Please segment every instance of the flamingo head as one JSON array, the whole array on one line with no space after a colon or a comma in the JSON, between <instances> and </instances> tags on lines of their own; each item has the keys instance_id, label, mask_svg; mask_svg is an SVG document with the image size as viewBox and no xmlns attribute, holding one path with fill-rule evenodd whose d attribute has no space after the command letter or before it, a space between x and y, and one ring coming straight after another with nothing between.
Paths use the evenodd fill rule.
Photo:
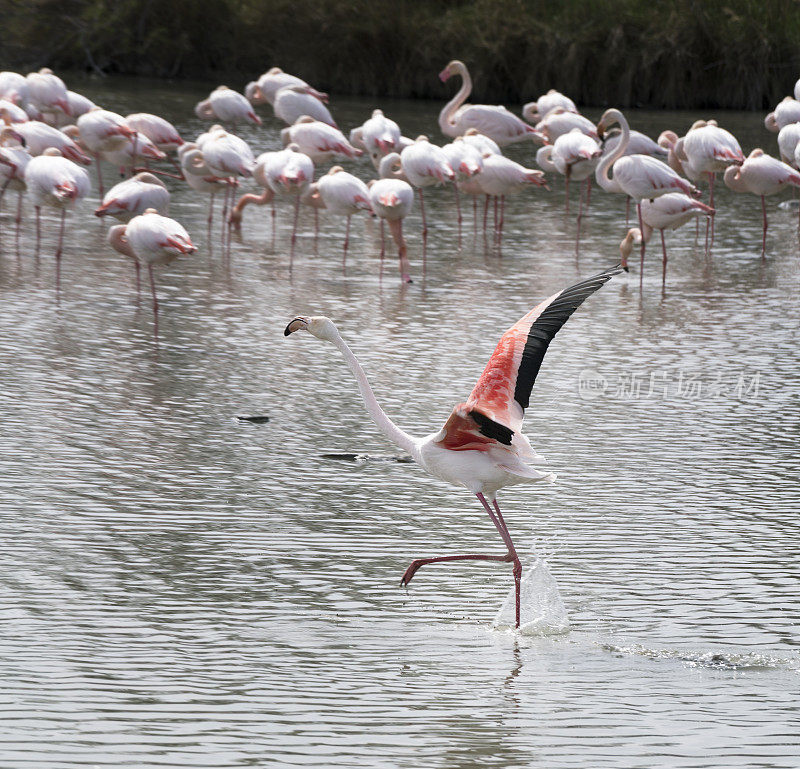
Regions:
<instances>
[{"instance_id":1,"label":"flamingo head","mask_svg":"<svg viewBox=\"0 0 800 769\"><path fill-rule=\"evenodd\" d=\"M641 244L642 240L642 234L640 229L636 228L630 228L624 239L620 243L621 262L620 265L624 271L629 272L628 261L633 249L634 244Z\"/></svg>"},{"instance_id":2,"label":"flamingo head","mask_svg":"<svg viewBox=\"0 0 800 769\"><path fill-rule=\"evenodd\" d=\"M56 184L54 187L54 193L56 197L62 200L67 200L72 201L76 200L78 193L77 187L71 182L62 182Z\"/></svg>"},{"instance_id":3,"label":"flamingo head","mask_svg":"<svg viewBox=\"0 0 800 769\"><path fill-rule=\"evenodd\" d=\"M388 192L379 196L379 203L384 206L389 207L394 207L399 205L400 201L398 196L393 192Z\"/></svg>"},{"instance_id":4,"label":"flamingo head","mask_svg":"<svg viewBox=\"0 0 800 769\"><path fill-rule=\"evenodd\" d=\"M284 331L284 336L288 336L294 332L304 330L316 337L328 341L333 341L337 334L337 329L333 322L328 318L324 316L311 317L305 316L297 316L286 327Z\"/></svg>"},{"instance_id":5,"label":"flamingo head","mask_svg":"<svg viewBox=\"0 0 800 769\"><path fill-rule=\"evenodd\" d=\"M460 67L464 67L463 63L457 60L451 60L448 64L439 74L439 78L442 82L446 82L450 77L458 73Z\"/></svg>"}]
</instances>

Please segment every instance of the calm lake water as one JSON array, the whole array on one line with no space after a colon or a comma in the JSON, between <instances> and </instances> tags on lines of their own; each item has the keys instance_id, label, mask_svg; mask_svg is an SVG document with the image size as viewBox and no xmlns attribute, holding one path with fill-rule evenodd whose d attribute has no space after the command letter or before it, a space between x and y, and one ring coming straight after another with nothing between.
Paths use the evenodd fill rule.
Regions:
<instances>
[{"instance_id":1,"label":"calm lake water","mask_svg":"<svg viewBox=\"0 0 800 769\"><path fill-rule=\"evenodd\" d=\"M423 280L418 208L406 224L415 283L401 287L393 257L379 280L379 229L367 219L355 219L345 276L342 269L343 220L322 216L318 244L308 210L289 272L290 207L280 203L274 247L268 209L249 209L228 261L221 258L218 224L206 240L206 202L172 179L172 215L185 225L201 250L160 272L160 338L154 339L148 295L138 305L130 265L104 245L106 226L92 216L96 192L70 218L59 303L54 290L55 216L46 215L43 257L36 262L29 218L17 260L7 198L0 224L0 395L3 417L0 459L0 765L4 767L364 767L719 768L800 766L800 545L797 435L800 428L800 281L797 214L769 201L768 259L760 260L761 214L757 198L719 191L716 244L708 259L692 224L666 236L671 258L663 296L658 245L653 243L640 291L638 265L590 298L553 342L533 393L525 430L558 475L557 484L511 488L500 498L511 533L529 563L540 556L525 620L538 620L539 633L518 634L492 625L513 581L507 564L443 564L422 569L406 592L397 584L414 556L502 551L502 543L473 496L428 477L414 464L399 463L366 414L351 375L335 348L305 334L283 338L284 325L296 314L330 315L365 367L387 412L414 435L436 430L472 387L503 330L544 297L617 261L625 226L624 199L595 191L577 254L574 216L564 218L564 180L553 178L550 192L535 189L508 200L502 256L473 236L470 206L459 252L451 192L428 195L431 230ZM72 80L70 85L113 111L157 111L191 138L204 128L191 109L212 87L144 81ZM437 103L345 99L332 96L332 112L347 131L380 105L411 136L424 131L438 142ZM738 136L744 149L777 149L759 114L723 113L713 116ZM655 135L667 126L682 132L702 114L629 112L631 126ZM258 152L279 146L279 125L265 108L265 126L242 131ZM532 166L533 146L516 146L507 154ZM322 458L334 451L369 455L356 463ZM241 413L269 415L267 424L239 423ZM372 168L365 160L346 167L367 179Z\"/></svg>"}]
</instances>

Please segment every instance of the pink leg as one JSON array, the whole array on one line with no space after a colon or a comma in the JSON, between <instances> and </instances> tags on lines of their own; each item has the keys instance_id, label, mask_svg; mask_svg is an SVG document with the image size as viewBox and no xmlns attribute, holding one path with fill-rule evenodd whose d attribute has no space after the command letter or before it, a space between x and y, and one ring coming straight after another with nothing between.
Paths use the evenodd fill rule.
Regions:
<instances>
[{"instance_id":1,"label":"pink leg","mask_svg":"<svg viewBox=\"0 0 800 769\"><path fill-rule=\"evenodd\" d=\"M300 200L299 196L296 196L295 209L293 224L293 228L291 238L291 253L293 256L295 247L296 239L297 227L299 214Z\"/></svg>"},{"instance_id":2,"label":"pink leg","mask_svg":"<svg viewBox=\"0 0 800 769\"><path fill-rule=\"evenodd\" d=\"M210 241L212 229L213 213L215 198L215 193L210 194L210 200L207 219L207 236Z\"/></svg>"},{"instance_id":3,"label":"pink leg","mask_svg":"<svg viewBox=\"0 0 800 769\"><path fill-rule=\"evenodd\" d=\"M314 211L315 235L314 245L316 250L317 247L319 231L319 210L315 206Z\"/></svg>"},{"instance_id":4,"label":"pink leg","mask_svg":"<svg viewBox=\"0 0 800 769\"><path fill-rule=\"evenodd\" d=\"M458 245L459 249L461 248L462 232L462 215L460 203L460 198L458 188L454 184L454 194L457 212L458 230Z\"/></svg>"},{"instance_id":5,"label":"pink leg","mask_svg":"<svg viewBox=\"0 0 800 769\"><path fill-rule=\"evenodd\" d=\"M626 228L630 227L629 226L630 206L631 199L630 197L626 197Z\"/></svg>"},{"instance_id":6,"label":"pink leg","mask_svg":"<svg viewBox=\"0 0 800 769\"><path fill-rule=\"evenodd\" d=\"M640 256L640 287L642 286L643 280L643 271L645 250L646 244L645 244L643 223L641 209L641 202L637 202L637 209L640 233L642 233Z\"/></svg>"},{"instance_id":7,"label":"pink leg","mask_svg":"<svg viewBox=\"0 0 800 769\"><path fill-rule=\"evenodd\" d=\"M0 190L0 207L2 204L2 202L7 188L11 180L10 176Z\"/></svg>"},{"instance_id":8,"label":"pink leg","mask_svg":"<svg viewBox=\"0 0 800 769\"><path fill-rule=\"evenodd\" d=\"M385 251L385 220L381 218L380 225L380 240L381 244L380 253L380 260L379 281L382 281Z\"/></svg>"},{"instance_id":9,"label":"pink leg","mask_svg":"<svg viewBox=\"0 0 800 769\"><path fill-rule=\"evenodd\" d=\"M426 217L424 202L424 196L422 188L418 188L419 198L420 196L420 202L422 222L422 231L423 241L427 240L427 235L428 231Z\"/></svg>"},{"instance_id":10,"label":"pink leg","mask_svg":"<svg viewBox=\"0 0 800 769\"><path fill-rule=\"evenodd\" d=\"M667 254L665 243L664 229L662 228L660 231L662 247L662 290L664 289L666 276L667 264L668 259Z\"/></svg>"},{"instance_id":11,"label":"pink leg","mask_svg":"<svg viewBox=\"0 0 800 769\"><path fill-rule=\"evenodd\" d=\"M401 274L401 278L404 283L411 283L410 270L410 264L407 255L407 249L402 232L402 220L394 220L389 222L390 231L398 248L399 264Z\"/></svg>"},{"instance_id":12,"label":"pink leg","mask_svg":"<svg viewBox=\"0 0 800 769\"><path fill-rule=\"evenodd\" d=\"M586 205L587 213L590 203L592 186L591 185L591 175L587 179L587 186Z\"/></svg>"},{"instance_id":13,"label":"pink leg","mask_svg":"<svg viewBox=\"0 0 800 769\"><path fill-rule=\"evenodd\" d=\"M501 194L500 199L500 212L498 230L498 249L502 248L501 247L503 234L504 220L504 214L505 196Z\"/></svg>"},{"instance_id":14,"label":"pink leg","mask_svg":"<svg viewBox=\"0 0 800 769\"><path fill-rule=\"evenodd\" d=\"M569 215L569 196L570 180L569 167L565 177L565 214Z\"/></svg>"},{"instance_id":15,"label":"pink leg","mask_svg":"<svg viewBox=\"0 0 800 769\"><path fill-rule=\"evenodd\" d=\"M138 260L134 260L136 282L137 300L137 304L140 300L141 289L140 268L140 264Z\"/></svg>"},{"instance_id":16,"label":"pink leg","mask_svg":"<svg viewBox=\"0 0 800 769\"><path fill-rule=\"evenodd\" d=\"M478 214L477 199L477 195L473 195L473 203L474 225L474 236L477 237L478 225Z\"/></svg>"},{"instance_id":17,"label":"pink leg","mask_svg":"<svg viewBox=\"0 0 800 769\"><path fill-rule=\"evenodd\" d=\"M515 584L515 624L516 628L520 628L520 604L521 584L522 566L495 497L493 504L498 520L492 518L502 537L514 564L513 573ZM485 499L482 494L477 494L478 497L491 517L491 511Z\"/></svg>"},{"instance_id":18,"label":"pink leg","mask_svg":"<svg viewBox=\"0 0 800 769\"><path fill-rule=\"evenodd\" d=\"M347 215L343 253L343 270L345 266L347 252L349 244L349 237L351 221L351 215Z\"/></svg>"},{"instance_id":19,"label":"pink leg","mask_svg":"<svg viewBox=\"0 0 800 769\"><path fill-rule=\"evenodd\" d=\"M40 210L40 206L35 206L36 216L36 232L35 255L38 260L40 247L41 233Z\"/></svg>"},{"instance_id":20,"label":"pink leg","mask_svg":"<svg viewBox=\"0 0 800 769\"><path fill-rule=\"evenodd\" d=\"M710 174L710 204L711 208L714 208L714 196L715 174ZM715 223L713 215L710 218L710 244L709 248L713 249L714 238L715 228Z\"/></svg>"},{"instance_id":21,"label":"pink leg","mask_svg":"<svg viewBox=\"0 0 800 769\"><path fill-rule=\"evenodd\" d=\"M762 209L763 223L762 246L762 251L761 256L763 261L765 258L766 241L767 229L767 216L766 211L765 196L762 195L761 198Z\"/></svg>"},{"instance_id":22,"label":"pink leg","mask_svg":"<svg viewBox=\"0 0 800 769\"><path fill-rule=\"evenodd\" d=\"M17 256L19 257L20 253L20 239L22 215L23 193L21 190L18 196L18 200L16 217L15 246Z\"/></svg>"},{"instance_id":23,"label":"pink leg","mask_svg":"<svg viewBox=\"0 0 800 769\"><path fill-rule=\"evenodd\" d=\"M485 199L483 218L483 230L484 238L486 237L487 227L487 222L488 212L490 200L490 196L486 194Z\"/></svg>"},{"instance_id":24,"label":"pink leg","mask_svg":"<svg viewBox=\"0 0 800 769\"><path fill-rule=\"evenodd\" d=\"M148 266L149 280L151 289L153 313L154 315L154 336L158 338L158 331L159 327L158 318L158 304L154 277L153 266L149 263Z\"/></svg>"},{"instance_id":25,"label":"pink leg","mask_svg":"<svg viewBox=\"0 0 800 769\"><path fill-rule=\"evenodd\" d=\"M58 293L60 289L60 275L61 259L63 248L63 244L65 225L65 218L66 210L62 208L57 249L55 253L56 267L56 292Z\"/></svg>"}]
</instances>

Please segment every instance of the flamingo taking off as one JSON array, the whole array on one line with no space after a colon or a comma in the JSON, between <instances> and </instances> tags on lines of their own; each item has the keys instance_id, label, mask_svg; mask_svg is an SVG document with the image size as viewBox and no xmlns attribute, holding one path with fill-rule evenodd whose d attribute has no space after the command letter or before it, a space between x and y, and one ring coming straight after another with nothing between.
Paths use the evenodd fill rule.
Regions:
<instances>
[{"instance_id":1,"label":"flamingo taking off","mask_svg":"<svg viewBox=\"0 0 800 769\"><path fill-rule=\"evenodd\" d=\"M326 317L297 317L290 321L284 332L286 336L302 330L337 346L354 375L370 416L385 436L407 453L431 475L448 483L466 488L476 496L498 531L507 549L506 553L498 555L474 554L420 558L412 561L400 581L406 586L420 567L432 563L462 560L476 560L512 563L515 588L515 626L520 628L520 588L522 565L497 502L497 492L505 487L522 483L554 480L554 474L536 468L545 463L521 431L525 409L529 406L530 393L551 340L578 307L621 269L614 267L557 293L542 302L503 334L481 377L466 402L456 405L442 429L421 439L412 437L392 422L379 405L364 371L332 321Z\"/></svg>"},{"instance_id":2,"label":"flamingo taking off","mask_svg":"<svg viewBox=\"0 0 800 769\"><path fill-rule=\"evenodd\" d=\"M439 73L440 81L445 82L452 76L459 75L463 78L461 87L452 100L445 105L439 114L439 127L443 134L450 137L456 137L462 135L471 127L488 136L501 146L530 139L543 140L537 131L503 106L483 105L465 105L464 103L472 90L472 82L466 66L462 61L453 60Z\"/></svg>"},{"instance_id":3,"label":"flamingo taking off","mask_svg":"<svg viewBox=\"0 0 800 769\"><path fill-rule=\"evenodd\" d=\"M776 193L790 185L800 188L800 174L797 170L775 158L765 154L762 149L754 149L740 166L731 166L724 172L724 183L735 192L748 192L761 197L763 221L762 248L761 257L765 258L767 228L768 224L767 219L765 197Z\"/></svg>"}]
</instances>

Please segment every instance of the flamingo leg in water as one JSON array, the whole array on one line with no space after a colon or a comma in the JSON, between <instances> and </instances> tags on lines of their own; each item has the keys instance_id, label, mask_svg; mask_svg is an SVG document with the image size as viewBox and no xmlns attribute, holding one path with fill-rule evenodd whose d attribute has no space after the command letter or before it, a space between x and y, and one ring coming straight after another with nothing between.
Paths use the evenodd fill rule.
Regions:
<instances>
[{"instance_id":1,"label":"flamingo leg in water","mask_svg":"<svg viewBox=\"0 0 800 769\"><path fill-rule=\"evenodd\" d=\"M645 251L646 243L645 245L644 231L641 208L641 204L640 200L637 204L637 209L640 233L641 233L640 267L640 287L642 286L643 280L643 271Z\"/></svg>"},{"instance_id":2,"label":"flamingo leg in water","mask_svg":"<svg viewBox=\"0 0 800 769\"><path fill-rule=\"evenodd\" d=\"M7 188L10 183L11 179L10 176L3 185L1 190L0 188L0 206L2 205L2 201L4 197Z\"/></svg>"},{"instance_id":3,"label":"flamingo leg in water","mask_svg":"<svg viewBox=\"0 0 800 769\"><path fill-rule=\"evenodd\" d=\"M426 249L428 228L427 227L426 215L424 201L424 196L422 190L422 188L418 188L419 195L420 199L420 203L422 222L423 253L424 254Z\"/></svg>"},{"instance_id":4,"label":"flamingo leg in water","mask_svg":"<svg viewBox=\"0 0 800 769\"><path fill-rule=\"evenodd\" d=\"M404 283L411 283L410 270L410 264L407 255L407 249L402 232L402 219L392 220L388 222L390 231L398 248L399 264L401 274L401 278Z\"/></svg>"},{"instance_id":5,"label":"flamingo leg in water","mask_svg":"<svg viewBox=\"0 0 800 769\"><path fill-rule=\"evenodd\" d=\"M20 238L22 214L23 195L23 191L20 191L18 196L17 211L16 215L15 248L18 258L20 253Z\"/></svg>"},{"instance_id":6,"label":"flamingo leg in water","mask_svg":"<svg viewBox=\"0 0 800 769\"><path fill-rule=\"evenodd\" d=\"M58 242L57 248L55 253L56 267L56 288L57 294L60 289L60 275L61 259L63 248L63 244L65 225L65 221L66 209L62 208Z\"/></svg>"},{"instance_id":7,"label":"flamingo leg in water","mask_svg":"<svg viewBox=\"0 0 800 769\"><path fill-rule=\"evenodd\" d=\"M299 214L300 200L299 195L296 197L294 218L293 221L293 228L291 238L291 255L293 255L295 247L298 220Z\"/></svg>"},{"instance_id":8,"label":"flamingo leg in water","mask_svg":"<svg viewBox=\"0 0 800 769\"><path fill-rule=\"evenodd\" d=\"M140 264L138 260L134 260L135 271L136 279L137 303L140 301L141 288L140 269Z\"/></svg>"},{"instance_id":9,"label":"flamingo leg in water","mask_svg":"<svg viewBox=\"0 0 800 769\"><path fill-rule=\"evenodd\" d=\"M662 247L662 290L665 286L667 263L668 259L667 254L665 243L664 229L662 228L660 232Z\"/></svg>"},{"instance_id":10,"label":"flamingo leg in water","mask_svg":"<svg viewBox=\"0 0 800 769\"><path fill-rule=\"evenodd\" d=\"M567 171L565 177L565 214L569 215L569 199L570 177L570 169L571 168L567 167Z\"/></svg>"},{"instance_id":11,"label":"flamingo leg in water","mask_svg":"<svg viewBox=\"0 0 800 769\"><path fill-rule=\"evenodd\" d=\"M35 251L35 255L38 259L40 247L41 233L40 210L40 206L35 206L36 216L36 236Z\"/></svg>"},{"instance_id":12,"label":"flamingo leg in water","mask_svg":"<svg viewBox=\"0 0 800 769\"><path fill-rule=\"evenodd\" d=\"M149 281L151 289L153 313L154 315L154 335L158 337L158 304L154 276L153 268L152 264L148 264Z\"/></svg>"},{"instance_id":13,"label":"flamingo leg in water","mask_svg":"<svg viewBox=\"0 0 800 769\"><path fill-rule=\"evenodd\" d=\"M630 197L626 197L626 228L629 228L630 206L631 199Z\"/></svg>"},{"instance_id":14,"label":"flamingo leg in water","mask_svg":"<svg viewBox=\"0 0 800 769\"><path fill-rule=\"evenodd\" d=\"M97 173L99 194L101 201L104 196L104 187L102 175L101 170L101 164L100 155L96 153L95 157L95 161Z\"/></svg>"},{"instance_id":15,"label":"flamingo leg in water","mask_svg":"<svg viewBox=\"0 0 800 769\"><path fill-rule=\"evenodd\" d=\"M457 212L458 230L458 247L461 248L462 230L462 215L460 203L460 198L457 186L454 185L454 194Z\"/></svg>"},{"instance_id":16,"label":"flamingo leg in water","mask_svg":"<svg viewBox=\"0 0 800 769\"><path fill-rule=\"evenodd\" d=\"M504 222L504 214L505 196L501 194L500 199L500 213L498 231L498 248L500 248L502 243L503 232Z\"/></svg>"},{"instance_id":17,"label":"flamingo leg in water","mask_svg":"<svg viewBox=\"0 0 800 769\"><path fill-rule=\"evenodd\" d=\"M385 220L381 218L380 225L380 240L381 244L380 255L380 260L379 281L382 281L385 251Z\"/></svg>"},{"instance_id":18,"label":"flamingo leg in water","mask_svg":"<svg viewBox=\"0 0 800 769\"><path fill-rule=\"evenodd\" d=\"M710 202L709 204L711 208L714 208L714 196L715 174L711 173L710 176ZM709 249L713 248L715 229L715 223L713 214L710 218L710 244Z\"/></svg>"},{"instance_id":19,"label":"flamingo leg in water","mask_svg":"<svg viewBox=\"0 0 800 769\"><path fill-rule=\"evenodd\" d=\"M486 194L485 201L483 219L483 229L484 237L486 236L487 226L487 221L489 205L490 197Z\"/></svg>"},{"instance_id":20,"label":"flamingo leg in water","mask_svg":"<svg viewBox=\"0 0 800 769\"><path fill-rule=\"evenodd\" d=\"M763 223L762 246L761 259L765 259L766 242L767 228L768 224L766 211L765 196L762 195L761 198L762 209Z\"/></svg>"},{"instance_id":21,"label":"flamingo leg in water","mask_svg":"<svg viewBox=\"0 0 800 769\"><path fill-rule=\"evenodd\" d=\"M474 225L474 237L478 236L477 235L478 225L478 214L477 199L477 195L473 195L473 203Z\"/></svg>"},{"instance_id":22,"label":"flamingo leg in water","mask_svg":"<svg viewBox=\"0 0 800 769\"><path fill-rule=\"evenodd\" d=\"M343 252L343 270L345 266L347 252L349 244L349 237L351 221L351 215L348 215L346 221L346 226L344 243Z\"/></svg>"},{"instance_id":23,"label":"flamingo leg in water","mask_svg":"<svg viewBox=\"0 0 800 769\"><path fill-rule=\"evenodd\" d=\"M474 554L447 556L418 559L413 560L401 578L401 585L408 585L416 572L421 566L433 563L467 560L476 560L514 563L515 601L515 627L520 628L520 591L522 566L496 501L493 500L495 512L489 505L483 494L477 493L477 497L488 514L492 522L498 530L509 552L503 555L490 555Z\"/></svg>"}]
</instances>

